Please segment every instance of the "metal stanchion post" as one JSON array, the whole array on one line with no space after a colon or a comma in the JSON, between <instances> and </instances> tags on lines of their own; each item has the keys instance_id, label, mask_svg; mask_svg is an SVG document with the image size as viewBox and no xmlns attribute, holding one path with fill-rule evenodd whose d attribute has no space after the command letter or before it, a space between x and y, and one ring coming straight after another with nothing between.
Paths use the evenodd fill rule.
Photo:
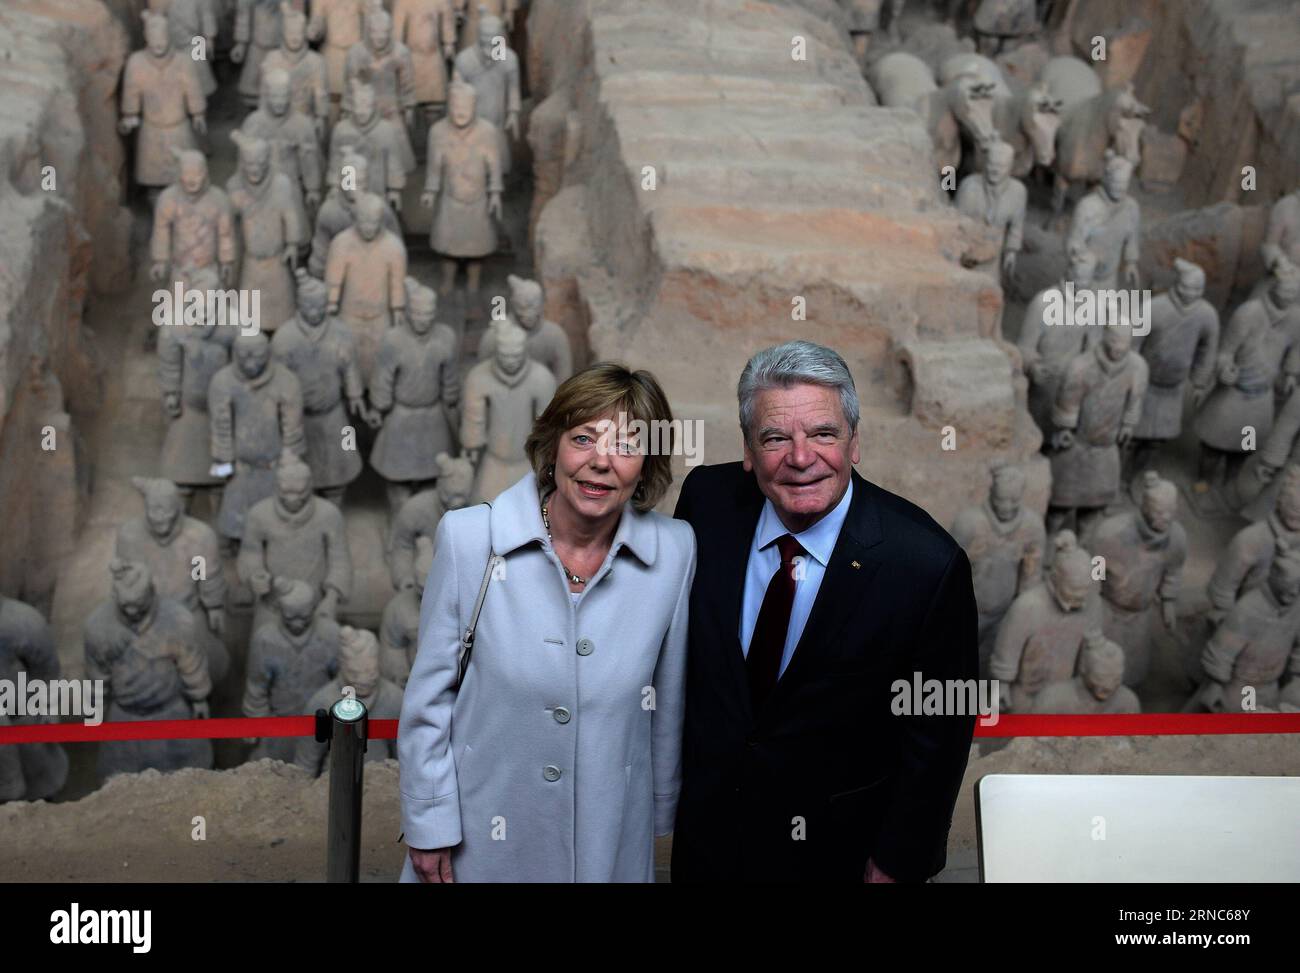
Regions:
<instances>
[{"instance_id":1,"label":"metal stanchion post","mask_svg":"<svg viewBox=\"0 0 1300 973\"><path fill-rule=\"evenodd\" d=\"M327 714L322 710L317 711L317 740L329 740L329 801L327 831L327 883L355 883L359 881L363 771L368 734L368 715L365 705L355 698L345 697L336 702Z\"/></svg>"}]
</instances>

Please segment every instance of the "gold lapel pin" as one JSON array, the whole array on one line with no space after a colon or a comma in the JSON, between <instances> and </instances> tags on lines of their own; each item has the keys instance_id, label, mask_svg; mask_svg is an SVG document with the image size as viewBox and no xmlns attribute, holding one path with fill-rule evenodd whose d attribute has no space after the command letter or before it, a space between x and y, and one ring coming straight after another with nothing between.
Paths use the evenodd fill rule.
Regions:
<instances>
[{"instance_id":1,"label":"gold lapel pin","mask_svg":"<svg viewBox=\"0 0 1300 973\"><path fill-rule=\"evenodd\" d=\"M857 560L853 560L851 563L851 567L858 570L861 566Z\"/></svg>"}]
</instances>

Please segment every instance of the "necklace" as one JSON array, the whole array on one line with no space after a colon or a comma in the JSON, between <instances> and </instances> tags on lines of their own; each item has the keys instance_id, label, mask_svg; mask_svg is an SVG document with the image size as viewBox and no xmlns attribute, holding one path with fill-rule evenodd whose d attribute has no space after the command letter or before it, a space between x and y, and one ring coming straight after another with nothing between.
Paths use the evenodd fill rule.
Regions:
<instances>
[{"instance_id":1,"label":"necklace","mask_svg":"<svg viewBox=\"0 0 1300 973\"><path fill-rule=\"evenodd\" d=\"M570 583L577 584L585 584L587 579L583 578L569 570L560 559L560 564L566 575ZM547 509L547 503L544 502L541 506L541 514L548 537L554 547L553 542L553 538L551 534ZM557 560L559 560L558 555L557 551Z\"/></svg>"}]
</instances>

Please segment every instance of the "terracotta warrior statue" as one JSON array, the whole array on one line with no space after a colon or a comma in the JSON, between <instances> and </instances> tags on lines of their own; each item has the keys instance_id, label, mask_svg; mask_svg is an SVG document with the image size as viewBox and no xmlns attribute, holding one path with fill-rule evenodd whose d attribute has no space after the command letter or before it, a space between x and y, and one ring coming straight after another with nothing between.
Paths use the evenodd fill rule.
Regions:
<instances>
[{"instance_id":1,"label":"terracotta warrior statue","mask_svg":"<svg viewBox=\"0 0 1300 973\"><path fill-rule=\"evenodd\" d=\"M407 277L406 286L408 310L403 321L383 334L370 387L371 404L384 417L370 457L371 466L387 481L390 514L394 516L413 491L439 476L438 456L453 449L452 436L461 394L459 343L455 332L447 324L437 323L437 296L432 290Z\"/></svg>"},{"instance_id":2,"label":"terracotta warrior statue","mask_svg":"<svg viewBox=\"0 0 1300 973\"><path fill-rule=\"evenodd\" d=\"M213 271L222 285L233 284L235 251L234 214L227 194L209 183L207 160L197 149L176 153L179 164L179 180L163 191L155 205L150 250L152 264L149 276L156 282L180 281L191 287L194 276L203 271Z\"/></svg>"},{"instance_id":3,"label":"terracotta warrior statue","mask_svg":"<svg viewBox=\"0 0 1300 973\"><path fill-rule=\"evenodd\" d=\"M311 469L293 453L284 454L275 471L275 494L250 507L237 562L238 577L259 597L252 630L268 622L273 615L272 592L275 578L290 578L308 583L319 597L316 612L335 618L338 604L347 600L352 587L352 565L343 515L335 505L312 493Z\"/></svg>"},{"instance_id":4,"label":"terracotta warrior statue","mask_svg":"<svg viewBox=\"0 0 1300 973\"><path fill-rule=\"evenodd\" d=\"M293 107L290 74L277 68L268 68L264 73L261 105L243 122L242 131L248 136L266 140L270 144L272 167L287 177L293 191L292 196L299 222L305 227L310 227L310 219L320 204L322 184L322 160L312 121ZM306 230L303 235L304 245L310 230Z\"/></svg>"},{"instance_id":5,"label":"terracotta warrior statue","mask_svg":"<svg viewBox=\"0 0 1300 973\"><path fill-rule=\"evenodd\" d=\"M1140 235L1140 208L1128 192L1134 164L1125 157L1107 149L1102 184L1081 198L1075 207L1067 237L1067 246L1083 245L1094 251L1098 257L1093 283L1097 289L1113 290L1120 286L1121 271L1125 287L1137 288L1139 284L1138 267Z\"/></svg>"},{"instance_id":6,"label":"terracotta warrior statue","mask_svg":"<svg viewBox=\"0 0 1300 973\"><path fill-rule=\"evenodd\" d=\"M194 70L188 49L180 50L173 48L167 16L144 11L143 16L146 48L131 54L126 63L123 79L118 130L124 136L138 129L135 166L136 184L156 191L177 182L179 167L175 151L197 149L196 136L206 134L206 102L198 73Z\"/></svg>"},{"instance_id":7,"label":"terracotta warrior statue","mask_svg":"<svg viewBox=\"0 0 1300 973\"><path fill-rule=\"evenodd\" d=\"M61 678L61 665L49 625L39 611L21 601L0 595L0 679L13 686L20 672L25 672L29 683L37 680L52 681ZM63 789L68 774L68 757L61 744L33 743L0 746L0 802L15 800L37 801L51 798ZM56 717L10 714L2 718L16 725L30 725L53 721Z\"/></svg>"},{"instance_id":8,"label":"terracotta warrior statue","mask_svg":"<svg viewBox=\"0 0 1300 973\"><path fill-rule=\"evenodd\" d=\"M1265 294L1248 299L1231 316L1221 338L1216 364L1217 383L1197 415L1194 426L1201 444L1199 477L1195 489L1203 493L1216 483L1232 483L1252 450L1266 442L1273 427L1276 403L1294 392L1300 372L1300 271L1286 259L1276 260L1271 287ZM1253 431L1254 443L1246 442L1247 430Z\"/></svg>"},{"instance_id":9,"label":"terracotta warrior statue","mask_svg":"<svg viewBox=\"0 0 1300 973\"><path fill-rule=\"evenodd\" d=\"M227 182L227 193L236 214L242 246L239 288L259 294L260 329L271 333L294 315L295 285L292 269L296 264L299 245L306 240L299 191L286 174L272 168L270 142L235 130L231 135L239 149L239 168Z\"/></svg>"},{"instance_id":10,"label":"terracotta warrior statue","mask_svg":"<svg viewBox=\"0 0 1300 973\"><path fill-rule=\"evenodd\" d=\"M413 566L414 574L419 576L421 582L397 591L384 608L381 619L379 635L380 653L380 667L382 674L400 688L405 688L419 646L419 621L424 584L432 564L432 544L421 546Z\"/></svg>"},{"instance_id":11,"label":"terracotta warrior statue","mask_svg":"<svg viewBox=\"0 0 1300 973\"><path fill-rule=\"evenodd\" d=\"M281 0L237 0L234 34L235 43L230 53L232 63L243 66L239 82L239 91L247 108L253 108L257 104L261 88L262 63L267 55L279 47L282 39L281 18Z\"/></svg>"},{"instance_id":12,"label":"terracotta warrior statue","mask_svg":"<svg viewBox=\"0 0 1300 973\"><path fill-rule=\"evenodd\" d=\"M393 8L393 28L396 38L407 46L411 55L416 103L424 109L430 123L445 106L447 95L447 65L456 55L456 18L451 0L395 0Z\"/></svg>"},{"instance_id":13,"label":"terracotta warrior statue","mask_svg":"<svg viewBox=\"0 0 1300 973\"><path fill-rule=\"evenodd\" d=\"M1116 499L1120 484L1120 450L1128 442L1139 421L1147 383L1147 363L1131 349L1131 326L1121 317L1118 322L1098 327L1103 333L1099 343L1074 357L1065 372L1052 413L1054 431L1050 456L1052 483L1047 524L1049 530L1057 529L1077 515L1085 520Z\"/></svg>"},{"instance_id":14,"label":"terracotta warrior statue","mask_svg":"<svg viewBox=\"0 0 1300 973\"><path fill-rule=\"evenodd\" d=\"M303 12L281 1L282 45L266 55L262 63L263 83L261 106L266 107L267 101L265 78L273 72L282 71L288 76L290 85L290 104L293 112L302 116L312 122L317 142L323 145L328 128L330 108L327 69L323 55L310 49L306 41L307 20Z\"/></svg>"},{"instance_id":15,"label":"terracotta warrior statue","mask_svg":"<svg viewBox=\"0 0 1300 973\"><path fill-rule=\"evenodd\" d=\"M554 377L545 366L528 358L526 351L526 334L509 319L494 323L496 347L493 359L475 364L466 378L460 437L462 446L475 464L477 471L472 499L475 503L494 500L498 494L513 484L531 468L524 447L534 421L547 406L557 387Z\"/></svg>"},{"instance_id":16,"label":"terracotta warrior statue","mask_svg":"<svg viewBox=\"0 0 1300 973\"><path fill-rule=\"evenodd\" d=\"M1175 518L1177 509L1177 487L1151 470L1143 474L1139 509L1126 509L1101 519L1087 539L1092 553L1105 558L1105 574L1101 585L1105 635L1121 646L1125 656L1124 684L1137 686L1146 678L1158 619L1170 633L1176 631L1176 605L1187 555L1186 534Z\"/></svg>"},{"instance_id":17,"label":"terracotta warrior statue","mask_svg":"<svg viewBox=\"0 0 1300 973\"><path fill-rule=\"evenodd\" d=\"M436 458L436 487L411 495L401 506L394 519L387 547L388 564L394 588L400 591L422 587L427 571L421 573L418 566L418 551L432 550L434 535L444 513L467 506L473 488L474 468L467 458L441 453Z\"/></svg>"},{"instance_id":18,"label":"terracotta warrior statue","mask_svg":"<svg viewBox=\"0 0 1300 973\"><path fill-rule=\"evenodd\" d=\"M314 713L319 709L328 710L343 697L345 687L351 687L353 697L365 706L370 719L399 719L401 714L402 690L380 673L379 647L374 635L368 631L341 626L338 675L312 695L306 706L306 713ZM325 769L329 748L328 742L317 742L313 736L304 736L296 739L294 764L318 777ZM384 740L371 739L366 742L365 762L397 758L396 739Z\"/></svg>"},{"instance_id":19,"label":"terracotta warrior statue","mask_svg":"<svg viewBox=\"0 0 1300 973\"><path fill-rule=\"evenodd\" d=\"M347 167L348 180L338 176L332 180L328 193L317 214L309 262L309 272L318 279L324 280L329 245L336 236L355 222L355 203L369 184L369 163L367 157L344 149L340 166ZM383 227L400 238L402 230L390 205L384 204Z\"/></svg>"},{"instance_id":20,"label":"terracotta warrior statue","mask_svg":"<svg viewBox=\"0 0 1300 973\"><path fill-rule=\"evenodd\" d=\"M209 390L211 453L215 475L232 477L224 489L216 527L229 549L243 535L245 514L252 505L274 494L273 469L283 449L302 454L305 450L302 413L302 392L298 380L288 368L271 360L269 342L264 334L241 335L234 345L234 361L215 374Z\"/></svg>"},{"instance_id":21,"label":"terracotta warrior statue","mask_svg":"<svg viewBox=\"0 0 1300 973\"><path fill-rule=\"evenodd\" d=\"M476 45L479 39L481 22L485 16L500 18L506 33L512 32L519 7L519 0L455 0L458 13L464 18L460 38L460 48L464 49Z\"/></svg>"},{"instance_id":22,"label":"terracotta warrior statue","mask_svg":"<svg viewBox=\"0 0 1300 973\"><path fill-rule=\"evenodd\" d=\"M242 707L246 717L309 715L307 701L339 671L340 628L333 618L317 611L318 591L304 581L281 577L274 579L272 587L276 612L267 623L255 628L249 647L246 684ZM290 762L296 749L296 737L249 739L245 742L257 744L248 759L275 759Z\"/></svg>"},{"instance_id":23,"label":"terracotta warrior statue","mask_svg":"<svg viewBox=\"0 0 1300 973\"><path fill-rule=\"evenodd\" d=\"M147 568L159 597L181 603L194 617L193 633L207 660L210 678L214 684L220 683L229 669L229 653L223 640L226 583L221 563L216 533L204 522L184 513L182 496L176 485L165 479L133 477L131 483L144 498L144 516L122 522L117 531L115 555L120 559L140 564Z\"/></svg>"},{"instance_id":24,"label":"terracotta warrior statue","mask_svg":"<svg viewBox=\"0 0 1300 973\"><path fill-rule=\"evenodd\" d=\"M977 264L972 267L1000 281L1003 274L1009 280L1013 274L1022 243L1027 196L1024 184L1010 175L1015 152L1007 142L996 140L987 144L985 170L981 173L972 173L963 178L956 195L955 204L958 211L996 230L1000 239L1000 251L994 259Z\"/></svg>"},{"instance_id":25,"label":"terracotta warrior statue","mask_svg":"<svg viewBox=\"0 0 1300 973\"><path fill-rule=\"evenodd\" d=\"M364 403L364 388L357 362L353 335L339 318L327 315L326 285L299 269L298 274L298 313L281 328L271 340L271 356L294 373L302 387L306 457L317 492L341 509L346 486L362 472L362 460L356 446L356 429L350 423L344 407L361 421L371 421L371 413Z\"/></svg>"},{"instance_id":26,"label":"terracotta warrior statue","mask_svg":"<svg viewBox=\"0 0 1300 973\"><path fill-rule=\"evenodd\" d=\"M97 606L87 618L83 629L86 679L104 680L108 702L106 718L109 722L203 718L210 716L208 700L212 686L207 659L195 635L196 621L184 604L157 596L149 570L143 564L115 559L109 564L113 580L111 598ZM166 771L187 767L211 768L214 754L209 739L105 741L99 744L98 772L104 778L117 773L133 773L148 769Z\"/></svg>"},{"instance_id":27,"label":"terracotta warrior statue","mask_svg":"<svg viewBox=\"0 0 1300 973\"><path fill-rule=\"evenodd\" d=\"M1280 540L1264 584L1247 590L1236 601L1203 649L1201 663L1207 678L1186 708L1218 712L1241 712L1259 708L1278 709L1281 678L1289 672L1292 683L1300 674L1300 551Z\"/></svg>"},{"instance_id":28,"label":"terracotta warrior statue","mask_svg":"<svg viewBox=\"0 0 1300 973\"><path fill-rule=\"evenodd\" d=\"M476 117L476 92L472 86L454 81L450 88L448 117L435 123L429 132L427 174L422 204L434 209L430 247L444 259L439 294L445 297L453 288L458 260L467 260L466 320L482 319L483 311L477 302L483 259L497 249L496 221L502 220L501 195L503 187L498 133L491 123Z\"/></svg>"},{"instance_id":29,"label":"terracotta warrior statue","mask_svg":"<svg viewBox=\"0 0 1300 973\"><path fill-rule=\"evenodd\" d=\"M407 257L404 241L383 227L384 204L381 198L373 194L362 194L356 204L356 223L338 234L330 243L326 266L325 280L328 290L328 314L339 316L351 331L356 341L358 363L364 377L373 374L379 343L394 322L405 317Z\"/></svg>"},{"instance_id":30,"label":"terracotta warrior statue","mask_svg":"<svg viewBox=\"0 0 1300 973\"><path fill-rule=\"evenodd\" d=\"M1184 393L1190 382L1193 407L1198 409L1208 396L1213 384L1219 337L1219 317L1215 308L1203 298L1206 275L1198 265L1175 257L1176 282L1168 291L1156 297L1151 304L1150 332L1144 337L1134 337L1134 345L1148 365L1148 385L1139 422L1134 432L1133 469L1144 468L1157 447L1181 436Z\"/></svg>"},{"instance_id":31,"label":"terracotta warrior statue","mask_svg":"<svg viewBox=\"0 0 1300 973\"><path fill-rule=\"evenodd\" d=\"M1096 258L1088 248L1079 246L1071 250L1066 278L1034 296L1027 305L1017 344L1029 383L1027 408L1046 439L1050 440L1052 429L1051 415L1061 380L1070 361L1081 352L1095 344L1098 327L1053 324L1054 314L1072 302L1077 307L1091 287Z\"/></svg>"},{"instance_id":32,"label":"terracotta warrior statue","mask_svg":"<svg viewBox=\"0 0 1300 973\"><path fill-rule=\"evenodd\" d=\"M573 373L571 344L567 334L559 325L543 316L544 308L543 289L538 282L508 274L507 281L509 292L507 312L510 319L524 330L527 336L526 349L529 358L546 366L559 384L568 379ZM478 360L487 360L495 354L495 332L489 328L481 339L478 350Z\"/></svg>"},{"instance_id":33,"label":"terracotta warrior statue","mask_svg":"<svg viewBox=\"0 0 1300 973\"><path fill-rule=\"evenodd\" d=\"M1240 511L1241 515L1252 521L1258 521L1271 516L1278 500L1280 485L1277 475L1282 468L1300 460L1300 388L1288 396L1278 412L1272 428L1258 453L1252 476L1247 473L1248 465L1239 473L1235 492L1242 499L1256 487L1260 490Z\"/></svg>"},{"instance_id":34,"label":"terracotta warrior statue","mask_svg":"<svg viewBox=\"0 0 1300 973\"><path fill-rule=\"evenodd\" d=\"M332 104L332 122L337 116L337 111L345 90L345 68L348 51L362 39L365 27L365 12L368 6L367 0L313 0L308 28L308 38L313 41L324 40L321 49L326 65L328 89Z\"/></svg>"},{"instance_id":35,"label":"terracotta warrior statue","mask_svg":"<svg viewBox=\"0 0 1300 973\"><path fill-rule=\"evenodd\" d=\"M394 39L392 19L382 6L377 4L368 12L366 28L363 37L349 49L345 63L345 82L342 108L345 116L353 112L351 81L364 80L372 86L378 113L393 123L401 132L409 159L408 171L414 167L414 152L410 149L409 132L414 122L414 111L416 103L413 66L410 52L406 45Z\"/></svg>"},{"instance_id":36,"label":"terracotta warrior statue","mask_svg":"<svg viewBox=\"0 0 1300 973\"><path fill-rule=\"evenodd\" d=\"M218 28L215 8L211 0L168 0L165 11L173 49L191 62L198 78L203 95L209 98L217 89L217 83L211 64L216 52L216 39ZM196 56L195 39L203 39L203 57Z\"/></svg>"},{"instance_id":37,"label":"terracotta warrior statue","mask_svg":"<svg viewBox=\"0 0 1300 973\"><path fill-rule=\"evenodd\" d=\"M167 422L159 463L160 472L164 478L175 483L188 505L199 488L212 493L214 510L219 505L222 480L211 473L210 420L208 412L208 392L213 376L230 362L230 349L239 329L220 325L206 314L206 301L201 312L202 323L184 326L166 326L159 328L157 347L159 384L162 392L162 406ZM191 277L190 285L201 290L218 287L215 271L205 271Z\"/></svg>"},{"instance_id":38,"label":"terracotta warrior statue","mask_svg":"<svg viewBox=\"0 0 1300 973\"><path fill-rule=\"evenodd\" d=\"M1208 619L1214 624L1220 623L1245 591L1264 585L1279 542L1283 542L1300 551L1300 466L1292 462L1277 479L1278 491L1275 506L1266 517L1244 527L1234 535L1220 556L1207 587L1207 593L1211 606Z\"/></svg>"},{"instance_id":39,"label":"terracotta warrior statue","mask_svg":"<svg viewBox=\"0 0 1300 973\"><path fill-rule=\"evenodd\" d=\"M1285 196L1274 205L1271 211L1264 240L1260 248L1261 258L1266 268L1272 271L1280 258L1284 258L1294 265L1300 266L1300 186L1295 191Z\"/></svg>"},{"instance_id":40,"label":"terracotta warrior statue","mask_svg":"<svg viewBox=\"0 0 1300 973\"><path fill-rule=\"evenodd\" d=\"M960 511L952 528L953 537L965 550L971 562L976 599L979 611L980 671L986 673L998 629L1011 603L1018 594L1040 583L1046 537L1042 517L1022 505L1025 477L1021 468L1011 464L995 466L988 496L985 503Z\"/></svg>"},{"instance_id":41,"label":"terracotta warrior statue","mask_svg":"<svg viewBox=\"0 0 1300 973\"><path fill-rule=\"evenodd\" d=\"M376 107L373 90L369 84L354 78L349 83L351 94L351 111L333 129L330 146L329 177L333 183L345 187L355 184L384 198L394 210L400 210L402 191L406 184L407 173L415 168L414 156L410 152L406 135L395 122L380 115ZM349 152L363 156L367 159L365 184L360 181L358 172L345 170L346 161L344 155Z\"/></svg>"},{"instance_id":42,"label":"terracotta warrior statue","mask_svg":"<svg viewBox=\"0 0 1300 973\"><path fill-rule=\"evenodd\" d=\"M519 116L521 104L519 60L517 54L509 48L504 26L499 17L488 15L481 19L477 43L464 48L455 59L452 79L470 84L477 92L476 109L478 117L491 123L498 131L500 167L503 179L510 174L512 160L511 141L520 139Z\"/></svg>"},{"instance_id":43,"label":"terracotta warrior statue","mask_svg":"<svg viewBox=\"0 0 1300 973\"><path fill-rule=\"evenodd\" d=\"M1053 537L1054 558L1044 576L1044 583L1019 594L1008 609L999 630L989 666L990 676L1000 681L1000 709L1020 713L1033 712L1037 694L1052 683L1072 678L1084 634L1101 628L1101 606L1093 579L1090 553L1079 547L1075 535L1066 529Z\"/></svg>"},{"instance_id":44,"label":"terracotta warrior statue","mask_svg":"<svg viewBox=\"0 0 1300 973\"><path fill-rule=\"evenodd\" d=\"M1126 657L1121 647L1096 630L1085 634L1078 662L1078 674L1069 680L1052 683L1039 693L1035 703L1034 712L1045 714L1135 714L1141 712L1140 702L1133 690L1123 684L1122 680Z\"/></svg>"}]
</instances>

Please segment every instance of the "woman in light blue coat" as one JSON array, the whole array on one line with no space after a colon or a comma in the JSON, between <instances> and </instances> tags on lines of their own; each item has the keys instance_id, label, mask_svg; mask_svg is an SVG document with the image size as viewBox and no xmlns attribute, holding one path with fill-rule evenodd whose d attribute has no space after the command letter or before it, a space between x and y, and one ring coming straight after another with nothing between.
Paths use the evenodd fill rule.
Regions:
<instances>
[{"instance_id":1,"label":"woman in light blue coat","mask_svg":"<svg viewBox=\"0 0 1300 973\"><path fill-rule=\"evenodd\" d=\"M532 471L491 502L445 514L435 533L433 563L422 598L418 653L405 692L398 737L402 818L408 852L403 881L653 882L654 837L672 831L679 787L688 604L695 563L695 537L689 525L652 512L671 484L671 441L646 431L670 429L671 411L653 375L602 362L566 380L536 423L526 445ZM468 666L457 688L459 647L481 589L483 598Z\"/></svg>"}]
</instances>

